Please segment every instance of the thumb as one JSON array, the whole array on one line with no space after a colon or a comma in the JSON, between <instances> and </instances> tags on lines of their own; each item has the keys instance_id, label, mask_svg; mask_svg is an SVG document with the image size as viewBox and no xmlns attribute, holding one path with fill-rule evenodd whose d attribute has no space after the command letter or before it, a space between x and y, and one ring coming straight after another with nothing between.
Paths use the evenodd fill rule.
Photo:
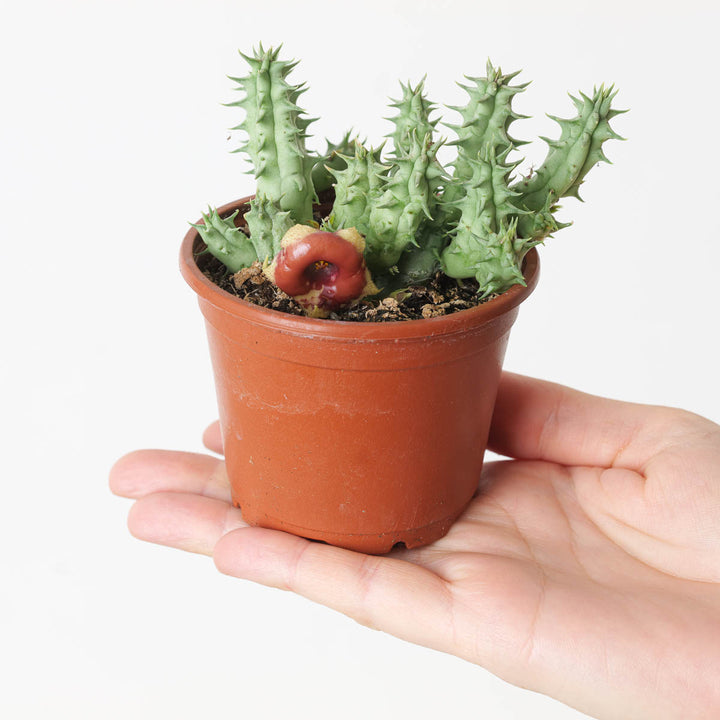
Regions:
<instances>
[{"instance_id":1,"label":"thumb","mask_svg":"<svg viewBox=\"0 0 720 720\"><path fill-rule=\"evenodd\" d=\"M703 498L702 481L690 471L691 462L685 463L685 472L674 472L672 462L659 456L652 465L660 468L658 477L648 469L646 475L623 468L577 468L575 485L578 500L584 511L603 533L627 553L651 567L674 576L697 581L720 583L720 488L714 502ZM675 475L674 481L669 482L667 475Z\"/></svg>"}]
</instances>

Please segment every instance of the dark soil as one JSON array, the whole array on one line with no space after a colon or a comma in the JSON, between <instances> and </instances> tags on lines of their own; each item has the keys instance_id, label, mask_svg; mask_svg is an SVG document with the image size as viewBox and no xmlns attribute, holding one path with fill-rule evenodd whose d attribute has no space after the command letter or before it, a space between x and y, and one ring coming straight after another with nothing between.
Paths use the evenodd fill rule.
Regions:
<instances>
[{"instance_id":1,"label":"dark soil","mask_svg":"<svg viewBox=\"0 0 720 720\"><path fill-rule=\"evenodd\" d=\"M430 318L449 314L477 306L488 299L478 296L478 284L474 279L456 280L439 271L426 285L409 287L387 298L365 298L357 304L330 314L331 319L360 322L380 322ZM211 281L229 293L260 306L295 315L303 315L302 306L268 280L263 273L261 265L257 263L232 275L221 262L206 252L197 256L198 266ZM319 206L316 220L321 221L328 200ZM245 231L241 223L236 224ZM241 219L242 211L237 219Z\"/></svg>"},{"instance_id":2,"label":"dark soil","mask_svg":"<svg viewBox=\"0 0 720 720\"><path fill-rule=\"evenodd\" d=\"M472 281L457 281L439 272L426 286L412 286L392 297L379 300L366 298L356 305L331 314L330 319L349 321L379 322L428 318L445 315L476 306L481 302L477 292L477 284ZM295 315L303 315L302 306L286 294L266 278L259 263L231 275L222 263L213 258L204 264L203 271L206 276L225 291L260 306Z\"/></svg>"}]
</instances>

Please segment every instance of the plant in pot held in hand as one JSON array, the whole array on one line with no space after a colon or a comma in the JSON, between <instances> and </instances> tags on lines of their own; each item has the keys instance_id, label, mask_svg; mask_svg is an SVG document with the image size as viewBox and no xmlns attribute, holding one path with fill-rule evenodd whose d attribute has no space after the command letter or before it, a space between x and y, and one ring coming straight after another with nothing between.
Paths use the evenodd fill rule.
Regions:
<instances>
[{"instance_id":1,"label":"plant in pot held in hand","mask_svg":"<svg viewBox=\"0 0 720 720\"><path fill-rule=\"evenodd\" d=\"M424 84L402 86L389 147L370 148L349 133L322 156L305 148L310 121L297 103L304 87L287 82L294 63L279 60L278 51L260 49L246 59L250 73L236 81L244 96L232 105L244 109L245 146L255 170L256 195L207 212L186 236L181 255L182 273L198 295L208 331L233 500L248 521L367 552L385 552L398 543L416 547L442 536L476 491L507 339L519 305L532 290L539 274L536 245L563 226L555 217L560 197L575 195L591 167L605 159L602 143L617 136L611 128L613 89L603 87L574 99L577 116L558 120L562 131L540 168L526 176L519 175L516 150L522 143L509 134L510 125L520 117L512 108L513 97L526 88L488 63L486 77L467 79L468 104L455 108L462 120L451 128L457 153L449 168L439 163L435 107L424 95Z\"/></svg>"}]
</instances>

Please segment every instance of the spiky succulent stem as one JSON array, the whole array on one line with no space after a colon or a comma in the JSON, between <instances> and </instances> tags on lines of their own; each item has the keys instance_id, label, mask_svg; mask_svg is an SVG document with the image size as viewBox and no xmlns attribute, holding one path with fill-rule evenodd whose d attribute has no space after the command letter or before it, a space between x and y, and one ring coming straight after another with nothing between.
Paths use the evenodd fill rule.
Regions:
<instances>
[{"instance_id":1,"label":"spiky succulent stem","mask_svg":"<svg viewBox=\"0 0 720 720\"><path fill-rule=\"evenodd\" d=\"M352 130L349 130L337 144L331 142L326 140L327 147L325 153L314 159L314 163L312 171L312 179L315 192L319 193L332 187L334 179L332 172L334 170L343 170L346 166L346 162L343 156L352 155L357 138L353 136Z\"/></svg>"},{"instance_id":2,"label":"spiky succulent stem","mask_svg":"<svg viewBox=\"0 0 720 720\"><path fill-rule=\"evenodd\" d=\"M279 252L282 238L290 227L295 224L291 217L289 212L280 210L276 205L262 195L256 195L250 202L250 208L244 217L250 233L250 238L255 248L258 259L262 262L272 258Z\"/></svg>"},{"instance_id":3,"label":"spiky succulent stem","mask_svg":"<svg viewBox=\"0 0 720 720\"><path fill-rule=\"evenodd\" d=\"M452 210L453 206L465 193L467 184L473 176L473 162L489 147L496 157L506 157L513 150L526 142L510 137L509 128L514 121L526 117L515 112L512 107L513 98L525 89L528 84L514 85L509 84L520 72L505 74L488 60L486 77L465 77L472 85L458 84L470 97L465 106L449 106L461 115L461 122L457 124L445 124L457 134L457 139L449 143L457 147L457 157L454 163L450 182L443 195L452 220L458 220L457 210Z\"/></svg>"},{"instance_id":4,"label":"spiky succulent stem","mask_svg":"<svg viewBox=\"0 0 720 720\"><path fill-rule=\"evenodd\" d=\"M458 150L449 178L435 156L442 142L433 140L437 120L431 118L436 106L424 95L424 78L415 86L401 84L402 97L390 104L398 113L391 118L393 147L386 165L381 156L382 149L368 150L347 133L337 145L329 143L325 155L307 153L305 142L310 121L296 102L305 88L286 82L295 63L278 60L278 50L260 48L246 59L251 70L245 78L234 78L245 97L231 104L245 109L245 120L237 127L248 132L247 142L239 149L250 156L257 180L257 193L245 217L251 238L234 226L235 215L222 219L212 209L197 227L210 251L232 270L279 254L280 240L292 224L313 225L313 204L319 191L335 187L334 207L322 227L331 231L354 228L365 236L364 254L368 265L385 291L428 279L439 265L448 276L478 279L481 294L498 293L523 280L521 269L525 252L564 225L556 220L557 201L568 194L579 198L579 187L592 166L606 160L602 147L606 140L620 137L610 128L610 120L621 111L613 109L614 87L596 89L591 96L572 97L578 115L570 119L553 118L562 126L559 140L548 140L548 156L537 171L517 181L512 153L525 143L509 135L512 122L524 117L513 110L513 100L528 84L511 84L518 73L504 74L488 60L486 77L466 77L469 83L460 85L469 96L465 106L451 107L461 115L458 124L447 124L458 136L451 144Z\"/></svg>"},{"instance_id":5,"label":"spiky succulent stem","mask_svg":"<svg viewBox=\"0 0 720 720\"><path fill-rule=\"evenodd\" d=\"M609 162L602 149L603 143L609 139L623 139L610 128L609 121L622 111L611 109L611 103L616 94L611 86L606 88L602 85L593 91L592 97L580 92L580 98L570 96L578 112L576 117L567 119L549 116L561 126L561 134L558 140L543 139L549 146L547 157L539 169L532 175L522 179L514 185L514 190L520 193L520 204L525 208L536 213L553 208L556 201L562 197L573 196L580 199L579 188L590 169L599 162ZM529 236L533 234L534 216L529 214L519 220L519 233Z\"/></svg>"},{"instance_id":6,"label":"spiky succulent stem","mask_svg":"<svg viewBox=\"0 0 720 720\"><path fill-rule=\"evenodd\" d=\"M394 279L398 287L420 284L428 280L436 273L440 266L440 254L447 241L447 233L439 223L430 220L423 222L417 236L417 246L411 245L404 251L397 264L398 272Z\"/></svg>"},{"instance_id":7,"label":"spiky succulent stem","mask_svg":"<svg viewBox=\"0 0 720 720\"><path fill-rule=\"evenodd\" d=\"M370 210L384 192L390 166L383 165L379 160L380 150L368 150L359 142L355 142L352 155L341 156L346 168L337 170L330 168L331 173L335 179L335 199L328 223L331 228L339 229L354 227L366 237L369 233L369 222Z\"/></svg>"},{"instance_id":8,"label":"spiky succulent stem","mask_svg":"<svg viewBox=\"0 0 720 720\"><path fill-rule=\"evenodd\" d=\"M388 137L392 138L395 157L401 157L410 153L413 145L412 136L413 132L419 139L427 136L432 140L438 120L430 117L436 109L436 105L428 100L424 92L425 77L413 88L409 82L406 86L400 82L402 93L402 99L391 101L390 106L398 110L398 114L388 119L395 125L394 130Z\"/></svg>"},{"instance_id":9,"label":"spiky succulent stem","mask_svg":"<svg viewBox=\"0 0 720 720\"><path fill-rule=\"evenodd\" d=\"M191 224L198 232L200 236L207 246L209 252L226 266L230 272L236 272L258 260L258 254L253 244L248 236L235 226L235 219L238 214L237 210L225 219L219 215L216 209L209 208L208 213L202 213L203 224Z\"/></svg>"},{"instance_id":10,"label":"spiky succulent stem","mask_svg":"<svg viewBox=\"0 0 720 720\"><path fill-rule=\"evenodd\" d=\"M403 251L410 245L416 244L416 235L424 218L432 219L430 208L434 201L435 194L445 176L444 172L436 157L441 140L432 144L428 135L420 140L413 132L410 152L396 159L393 164L383 193L369 208L366 255L371 269L385 270L396 265Z\"/></svg>"},{"instance_id":11,"label":"spiky succulent stem","mask_svg":"<svg viewBox=\"0 0 720 720\"><path fill-rule=\"evenodd\" d=\"M478 154L477 159L469 163L472 175L466 187L466 194L456 204L460 214L460 219L452 235L452 240L441 256L443 269L449 276L459 278L474 277L479 281L482 294L500 293L515 283L524 283L521 268L522 258L532 244L517 236L518 216L525 214L516 204L518 194L509 187L510 177L517 163L506 163L507 149L502 157L497 158L492 146L489 142L484 151Z\"/></svg>"},{"instance_id":12,"label":"spiky succulent stem","mask_svg":"<svg viewBox=\"0 0 720 720\"><path fill-rule=\"evenodd\" d=\"M297 104L298 98L305 89L302 85L291 85L285 80L296 63L278 60L279 48L265 51L260 45L253 57L242 55L250 67L248 76L233 79L245 94L243 98L229 105L243 108L246 114L243 122L234 129L243 129L248 135L247 142L238 150L248 154L252 162L257 182L257 193L274 203L282 210L289 211L296 222L310 222L312 218L312 204L316 198L311 176L313 163L305 147L306 131L311 122Z\"/></svg>"}]
</instances>

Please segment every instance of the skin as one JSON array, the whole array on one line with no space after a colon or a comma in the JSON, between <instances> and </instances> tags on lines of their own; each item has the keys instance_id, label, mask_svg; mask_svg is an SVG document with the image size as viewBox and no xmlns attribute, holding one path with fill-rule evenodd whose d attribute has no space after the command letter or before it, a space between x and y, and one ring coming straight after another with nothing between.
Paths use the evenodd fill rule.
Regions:
<instances>
[{"instance_id":1,"label":"skin","mask_svg":"<svg viewBox=\"0 0 720 720\"><path fill-rule=\"evenodd\" d=\"M474 662L513 684L549 695L592 716L610 719L720 718L720 426L684 411L611 401L533 379L504 374L491 430L490 448L512 460L489 463L483 472L480 493L445 538L425 548L373 557L312 542L280 532L245 526L238 509L231 507L223 460L204 455L153 450L138 451L121 459L112 470L110 484L116 494L136 500L129 514L129 530L140 539L212 556L221 572L297 593L335 609L368 626ZM217 423L206 430L205 443L212 451L222 451Z\"/></svg>"}]
</instances>

